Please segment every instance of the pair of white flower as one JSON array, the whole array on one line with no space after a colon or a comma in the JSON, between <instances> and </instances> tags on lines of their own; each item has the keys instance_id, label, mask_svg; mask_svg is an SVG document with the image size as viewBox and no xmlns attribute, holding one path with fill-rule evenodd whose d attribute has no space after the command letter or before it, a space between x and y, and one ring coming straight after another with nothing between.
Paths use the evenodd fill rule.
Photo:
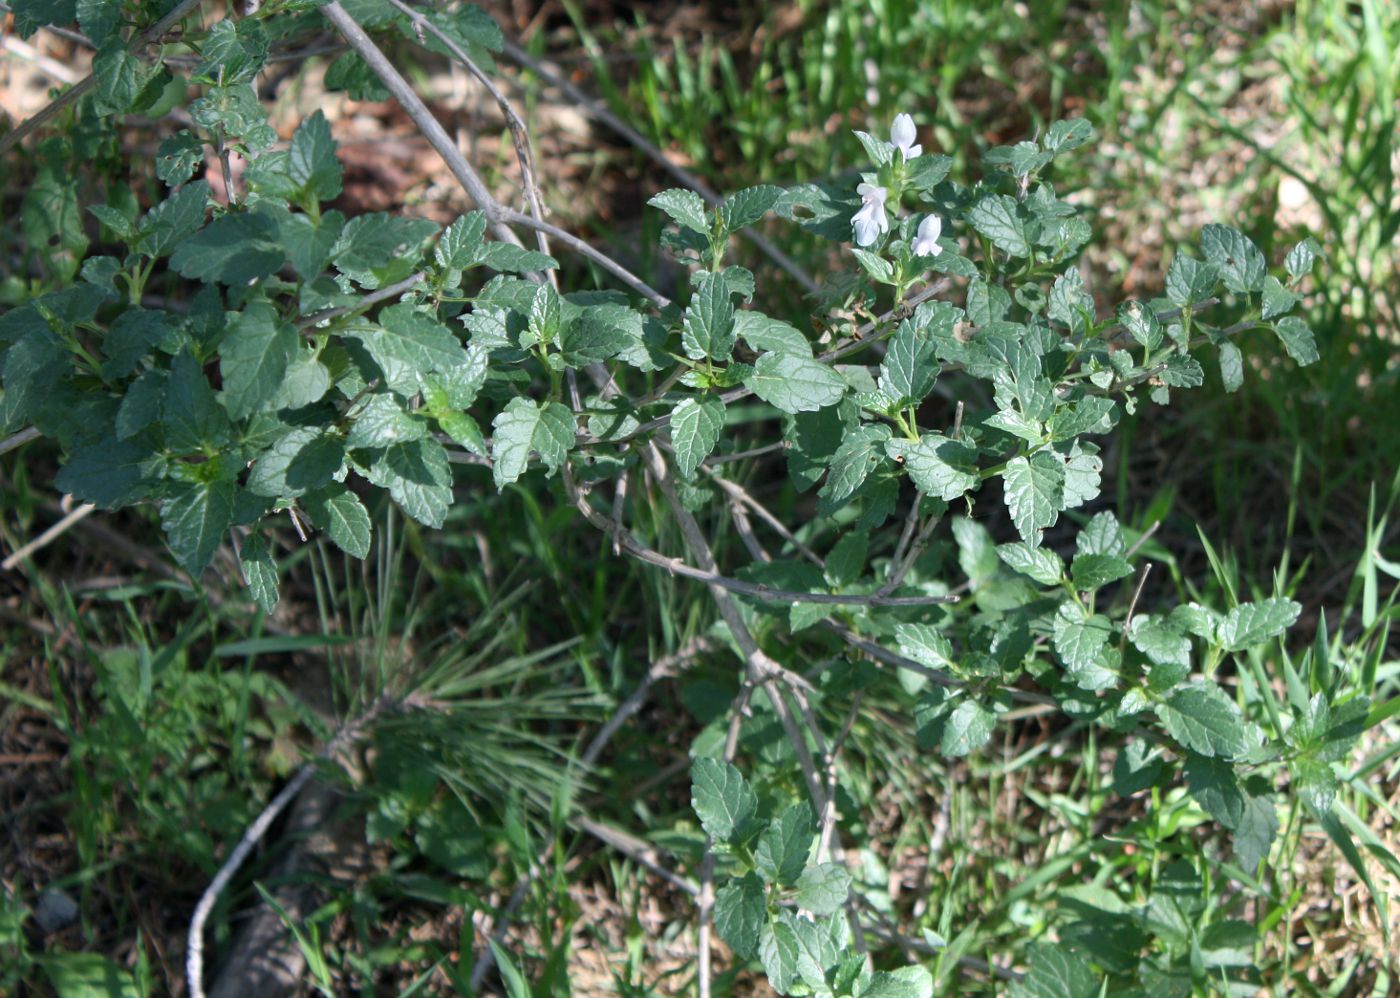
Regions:
<instances>
[{"instance_id":1,"label":"pair of white flower","mask_svg":"<svg viewBox=\"0 0 1400 998\"><path fill-rule=\"evenodd\" d=\"M859 246L869 246L890 229L885 205L890 191L883 186L861 183L856 190L862 196L862 206L852 218L856 242ZM922 154L922 146L914 142L916 132L912 116L903 113L896 116L891 128L891 146L901 151L906 162ZM911 248L915 256L936 256L942 251L937 241L941 232L941 221L937 215L929 215L920 224Z\"/></svg>"}]
</instances>

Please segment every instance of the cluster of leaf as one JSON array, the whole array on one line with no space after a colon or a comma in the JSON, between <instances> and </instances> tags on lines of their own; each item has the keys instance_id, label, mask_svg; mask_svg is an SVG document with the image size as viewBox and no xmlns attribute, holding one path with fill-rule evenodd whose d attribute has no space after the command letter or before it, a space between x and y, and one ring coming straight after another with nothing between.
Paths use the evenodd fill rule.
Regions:
<instances>
[{"instance_id":1,"label":"cluster of leaf","mask_svg":"<svg viewBox=\"0 0 1400 998\"><path fill-rule=\"evenodd\" d=\"M759 796L733 765L704 755L692 763L692 805L717 853L726 858L725 881L715 894L713 917L716 930L741 959L759 958L771 984L780 994L811 995L829 998L931 998L934 983L926 970L918 966L872 974L862 954L851 947L849 926L842 910L850 891L851 875L841 864L812 862L819 834L810 806L805 802L789 803L764 820Z\"/></svg>"}]
</instances>

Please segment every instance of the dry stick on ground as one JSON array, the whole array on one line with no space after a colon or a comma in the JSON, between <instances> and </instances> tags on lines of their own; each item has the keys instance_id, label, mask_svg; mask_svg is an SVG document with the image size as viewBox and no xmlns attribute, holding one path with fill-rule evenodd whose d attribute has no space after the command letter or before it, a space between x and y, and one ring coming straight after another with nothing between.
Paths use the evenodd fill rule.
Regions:
<instances>
[{"instance_id":1,"label":"dry stick on ground","mask_svg":"<svg viewBox=\"0 0 1400 998\"><path fill-rule=\"evenodd\" d=\"M564 79L553 73L518 46L506 39L503 52L512 60L548 84L560 90L582 111L620 135L667 171L683 185L694 190L710 205L717 206L724 200L700 178L674 163L658 148L633 128L610 111L602 101L590 97ZM740 231L741 236L770 258L809 292L819 291L819 285L807 272L763 236L749 228Z\"/></svg>"},{"instance_id":2,"label":"dry stick on ground","mask_svg":"<svg viewBox=\"0 0 1400 998\"><path fill-rule=\"evenodd\" d=\"M0 138L0 156L5 153L21 141L30 133L36 130L58 115L64 108L86 95L96 84L96 75L89 75L61 95L40 111ZM129 48L134 51L156 40L194 8L198 6L201 0L182 0L173 9L153 25L138 35Z\"/></svg>"},{"instance_id":3,"label":"dry stick on ground","mask_svg":"<svg viewBox=\"0 0 1400 998\"><path fill-rule=\"evenodd\" d=\"M196 907L188 930L186 965L187 987L191 998L204 998L203 977L203 936L204 926L219 896L252 850L263 837L281 812L301 791L315 774L318 761L329 761L354 742L386 711L398 708L399 701L386 696L373 703L366 712L341 728L311 762L306 763L251 824L207 887Z\"/></svg>"},{"instance_id":4,"label":"dry stick on ground","mask_svg":"<svg viewBox=\"0 0 1400 998\"><path fill-rule=\"evenodd\" d=\"M90 503L85 503L68 512L64 517L37 537L19 548L0 563L0 569L8 571L37 551L51 543L96 510L96 506Z\"/></svg>"}]
</instances>

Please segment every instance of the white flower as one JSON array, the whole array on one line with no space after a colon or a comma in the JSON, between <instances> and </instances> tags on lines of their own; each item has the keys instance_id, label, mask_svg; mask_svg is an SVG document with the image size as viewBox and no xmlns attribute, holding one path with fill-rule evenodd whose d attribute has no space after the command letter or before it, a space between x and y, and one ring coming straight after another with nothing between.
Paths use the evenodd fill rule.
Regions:
<instances>
[{"instance_id":1,"label":"white flower","mask_svg":"<svg viewBox=\"0 0 1400 998\"><path fill-rule=\"evenodd\" d=\"M917 231L917 236L912 245L912 251L916 257L929 256L938 256L942 251L937 241L941 232L941 219L935 214L930 214L920 224Z\"/></svg>"},{"instance_id":2,"label":"white flower","mask_svg":"<svg viewBox=\"0 0 1400 998\"><path fill-rule=\"evenodd\" d=\"M857 244L861 246L871 245L877 240L880 234L889 230L889 224L884 206L889 193L885 187L863 183L856 188L863 200L862 206L852 218Z\"/></svg>"},{"instance_id":3,"label":"white flower","mask_svg":"<svg viewBox=\"0 0 1400 998\"><path fill-rule=\"evenodd\" d=\"M914 142L916 135L915 125L911 116L906 113L897 114L891 127L891 144L894 148L902 150L905 162L922 154L922 146Z\"/></svg>"}]
</instances>

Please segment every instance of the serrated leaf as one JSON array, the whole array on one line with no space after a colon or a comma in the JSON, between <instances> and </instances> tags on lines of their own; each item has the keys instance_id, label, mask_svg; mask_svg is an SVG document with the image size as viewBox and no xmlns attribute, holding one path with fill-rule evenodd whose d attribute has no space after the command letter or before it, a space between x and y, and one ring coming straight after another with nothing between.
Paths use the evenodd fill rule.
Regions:
<instances>
[{"instance_id":1,"label":"serrated leaf","mask_svg":"<svg viewBox=\"0 0 1400 998\"><path fill-rule=\"evenodd\" d=\"M609 360L643 346L645 316L626 306L604 304L587 308L563 330L560 345L566 364L572 367L582 367L588 364Z\"/></svg>"},{"instance_id":2,"label":"serrated leaf","mask_svg":"<svg viewBox=\"0 0 1400 998\"><path fill-rule=\"evenodd\" d=\"M972 699L962 699L944 721L940 745L942 752L948 757L963 757L979 749L990 741L996 722L996 715L979 702Z\"/></svg>"},{"instance_id":3,"label":"serrated leaf","mask_svg":"<svg viewBox=\"0 0 1400 998\"><path fill-rule=\"evenodd\" d=\"M567 407L555 402L547 403L541 408L534 400L518 397L511 400L493 422L495 432L492 445L493 475L498 491L517 480L526 469L530 453L537 452L551 475L558 469L575 443L575 424L573 415Z\"/></svg>"},{"instance_id":4,"label":"serrated leaf","mask_svg":"<svg viewBox=\"0 0 1400 998\"><path fill-rule=\"evenodd\" d=\"M178 562L189 574L197 579L208 565L233 520L236 484L226 479L210 482L172 483L167 497L161 505L161 517L167 541Z\"/></svg>"},{"instance_id":5,"label":"serrated leaf","mask_svg":"<svg viewBox=\"0 0 1400 998\"><path fill-rule=\"evenodd\" d=\"M1239 786L1234 766L1227 760L1188 751L1185 766L1185 772L1191 797L1209 814L1228 829L1235 830L1243 819L1245 800Z\"/></svg>"},{"instance_id":6,"label":"serrated leaf","mask_svg":"<svg viewBox=\"0 0 1400 998\"><path fill-rule=\"evenodd\" d=\"M278 602L278 573L265 536L261 532L255 531L244 538L239 550L240 563L248 591L263 612L268 614L272 613Z\"/></svg>"},{"instance_id":7,"label":"serrated leaf","mask_svg":"<svg viewBox=\"0 0 1400 998\"><path fill-rule=\"evenodd\" d=\"M216 399L199 364L187 350L177 356L172 364L167 393L163 401L162 419L168 448L178 452L190 452L221 447L227 440L230 428L227 415Z\"/></svg>"},{"instance_id":8,"label":"serrated leaf","mask_svg":"<svg viewBox=\"0 0 1400 998\"><path fill-rule=\"evenodd\" d=\"M170 187L176 187L187 182L204 159L204 151L202 143L188 129L182 129L163 140L157 150L155 162L157 176Z\"/></svg>"},{"instance_id":9,"label":"serrated leaf","mask_svg":"<svg viewBox=\"0 0 1400 998\"><path fill-rule=\"evenodd\" d=\"M979 233L991 240L996 247L1014 257L1023 258L1030 255L1031 249L1024 212L1015 199L1007 195L995 194L986 194L977 201L968 213L967 219Z\"/></svg>"},{"instance_id":10,"label":"serrated leaf","mask_svg":"<svg viewBox=\"0 0 1400 998\"><path fill-rule=\"evenodd\" d=\"M340 469L344 458L343 443L315 427L301 427L292 430L278 440L256 460L247 479L247 487L253 494L270 498L295 497L327 483Z\"/></svg>"},{"instance_id":11,"label":"serrated leaf","mask_svg":"<svg viewBox=\"0 0 1400 998\"><path fill-rule=\"evenodd\" d=\"M754 851L755 867L768 883L793 884L803 871L816 836L816 829L810 806L804 802L799 802L783 810L768 826L760 836Z\"/></svg>"},{"instance_id":12,"label":"serrated leaf","mask_svg":"<svg viewBox=\"0 0 1400 998\"><path fill-rule=\"evenodd\" d=\"M1248 747L1243 718L1236 704L1215 684L1200 682L1176 689L1168 700L1156 706L1156 713L1172 736L1184 746L1202 755L1230 759L1240 756Z\"/></svg>"},{"instance_id":13,"label":"serrated leaf","mask_svg":"<svg viewBox=\"0 0 1400 998\"><path fill-rule=\"evenodd\" d=\"M809 911L820 917L825 917L839 910L846 903L852 881L850 873L837 863L824 863L803 869L796 882L796 891L793 898L799 908Z\"/></svg>"},{"instance_id":14,"label":"serrated leaf","mask_svg":"<svg viewBox=\"0 0 1400 998\"><path fill-rule=\"evenodd\" d=\"M1235 857L1242 869L1250 873L1257 871L1260 862L1268 857L1270 848L1279 829L1278 817L1273 801L1265 794L1256 795L1249 792L1250 786L1246 783L1246 795L1238 824L1234 830L1233 847Z\"/></svg>"},{"instance_id":15,"label":"serrated leaf","mask_svg":"<svg viewBox=\"0 0 1400 998\"><path fill-rule=\"evenodd\" d=\"M929 971L921 966L913 965L893 971L876 971L857 993L860 998L932 998L934 991L934 983Z\"/></svg>"},{"instance_id":16,"label":"serrated leaf","mask_svg":"<svg viewBox=\"0 0 1400 998\"><path fill-rule=\"evenodd\" d=\"M819 496L828 503L834 504L842 502L854 493L883 459L883 445L891 436L890 428L882 424L856 426L847 432L832 458L827 480L819 491Z\"/></svg>"},{"instance_id":17,"label":"serrated leaf","mask_svg":"<svg viewBox=\"0 0 1400 998\"><path fill-rule=\"evenodd\" d=\"M104 116L125 114L138 104L138 98L157 71L134 55L120 38L111 38L98 51L93 60L93 72L96 82L91 100L95 111Z\"/></svg>"},{"instance_id":18,"label":"serrated leaf","mask_svg":"<svg viewBox=\"0 0 1400 998\"><path fill-rule=\"evenodd\" d=\"M756 817L758 802L757 797L737 768L724 761L707 757L695 758L691 768L692 784L691 804L705 831L711 838L723 842L735 842L745 837Z\"/></svg>"},{"instance_id":19,"label":"serrated leaf","mask_svg":"<svg viewBox=\"0 0 1400 998\"><path fill-rule=\"evenodd\" d=\"M1215 268L1209 263L1198 260L1179 250L1174 256L1165 279L1165 296L1176 306L1185 308L1204 301L1211 296L1218 278Z\"/></svg>"},{"instance_id":20,"label":"serrated leaf","mask_svg":"<svg viewBox=\"0 0 1400 998\"><path fill-rule=\"evenodd\" d=\"M889 439L885 445L886 454L901 463L920 492L950 502L979 487L981 478L977 463L978 451L973 445L936 434L925 434L917 443L902 439Z\"/></svg>"},{"instance_id":21,"label":"serrated leaf","mask_svg":"<svg viewBox=\"0 0 1400 998\"><path fill-rule=\"evenodd\" d=\"M438 225L426 219L394 216L381 212L356 215L346 223L332 250L332 263L342 274L368 289L375 289L408 276L417 264L423 242L438 231Z\"/></svg>"},{"instance_id":22,"label":"serrated leaf","mask_svg":"<svg viewBox=\"0 0 1400 998\"><path fill-rule=\"evenodd\" d=\"M356 495L341 485L334 484L309 493L299 499L299 504L316 527L325 532L328 538L340 549L351 556L362 559L368 556L371 539L371 523L368 513Z\"/></svg>"},{"instance_id":23,"label":"serrated leaf","mask_svg":"<svg viewBox=\"0 0 1400 998\"><path fill-rule=\"evenodd\" d=\"M268 302L253 302L233 318L219 346L224 405L231 418L238 420L251 415L276 395L297 348L298 336L294 327L280 318L275 308Z\"/></svg>"},{"instance_id":24,"label":"serrated leaf","mask_svg":"<svg viewBox=\"0 0 1400 998\"><path fill-rule=\"evenodd\" d=\"M273 218L260 214L236 213L217 218L201 231L179 243L171 256L171 264L183 277L241 287L275 273L285 261L285 252L278 240L278 225Z\"/></svg>"},{"instance_id":25,"label":"serrated leaf","mask_svg":"<svg viewBox=\"0 0 1400 998\"><path fill-rule=\"evenodd\" d=\"M1059 555L1052 551L1020 542L999 545L996 549L997 556L1009 567L1045 586L1055 586L1060 584L1064 575L1064 564Z\"/></svg>"},{"instance_id":26,"label":"serrated leaf","mask_svg":"<svg viewBox=\"0 0 1400 998\"><path fill-rule=\"evenodd\" d=\"M784 192L781 188L770 185L761 185L741 190L725 198L719 209L721 219L726 230L731 233L760 220L768 211L772 209Z\"/></svg>"},{"instance_id":27,"label":"serrated leaf","mask_svg":"<svg viewBox=\"0 0 1400 998\"><path fill-rule=\"evenodd\" d=\"M1057 120L1051 124L1042 142L1046 151L1056 155L1078 148L1094 140L1096 132L1087 118L1078 118Z\"/></svg>"},{"instance_id":28,"label":"serrated leaf","mask_svg":"<svg viewBox=\"0 0 1400 998\"><path fill-rule=\"evenodd\" d=\"M1121 557L1103 554L1082 554L1076 556L1072 564L1071 575L1075 589L1082 591L1095 590L1131 575L1133 570L1131 564Z\"/></svg>"},{"instance_id":29,"label":"serrated leaf","mask_svg":"<svg viewBox=\"0 0 1400 998\"><path fill-rule=\"evenodd\" d=\"M1067 601L1061 605L1054 619L1053 632L1053 641L1055 649L1067 669L1074 672L1086 669L1095 664L1098 657L1113 636L1113 627L1108 618L1100 614L1087 615L1074 604Z\"/></svg>"},{"instance_id":30,"label":"serrated leaf","mask_svg":"<svg viewBox=\"0 0 1400 998\"><path fill-rule=\"evenodd\" d=\"M1295 280L1311 272L1316 260L1321 254L1320 246L1312 237L1308 237L1297 244L1291 249L1285 258L1284 264L1286 272Z\"/></svg>"},{"instance_id":31,"label":"serrated leaf","mask_svg":"<svg viewBox=\"0 0 1400 998\"><path fill-rule=\"evenodd\" d=\"M438 264L445 269L461 270L473 266L477 261L480 248L483 244L487 220L485 213L481 211L472 211L457 218L443 233L434 249L434 256Z\"/></svg>"},{"instance_id":32,"label":"serrated leaf","mask_svg":"<svg viewBox=\"0 0 1400 998\"><path fill-rule=\"evenodd\" d=\"M239 20L227 19L214 23L199 50L203 58L193 75L197 81L228 86L251 81L266 62L269 46L268 33L259 20L249 18Z\"/></svg>"},{"instance_id":33,"label":"serrated leaf","mask_svg":"<svg viewBox=\"0 0 1400 998\"><path fill-rule=\"evenodd\" d=\"M1167 360L1158 375L1163 384L1173 387L1189 388L1198 387L1204 383L1205 378L1203 368L1192 356L1181 354L1172 354Z\"/></svg>"},{"instance_id":34,"label":"serrated leaf","mask_svg":"<svg viewBox=\"0 0 1400 998\"><path fill-rule=\"evenodd\" d=\"M864 572L868 550L869 538L866 533L857 531L843 534L824 559L824 573L827 583L837 589L854 583Z\"/></svg>"},{"instance_id":35,"label":"serrated leaf","mask_svg":"<svg viewBox=\"0 0 1400 998\"><path fill-rule=\"evenodd\" d=\"M408 412L403 405L392 393L379 392L369 395L355 411L356 415L346 439L346 445L352 449L388 447L394 444L420 439L428 435L428 424L421 416Z\"/></svg>"},{"instance_id":36,"label":"serrated leaf","mask_svg":"<svg viewBox=\"0 0 1400 998\"><path fill-rule=\"evenodd\" d=\"M77 0L76 15L80 28L85 36L95 45L100 48L114 32L120 23L122 14L122 0ZM64 23L60 19L50 23Z\"/></svg>"},{"instance_id":37,"label":"serrated leaf","mask_svg":"<svg viewBox=\"0 0 1400 998\"><path fill-rule=\"evenodd\" d=\"M721 937L741 959L751 959L757 951L761 932L767 917L767 902L763 882L751 872L743 877L731 880L716 892L713 916L715 927Z\"/></svg>"},{"instance_id":38,"label":"serrated leaf","mask_svg":"<svg viewBox=\"0 0 1400 998\"><path fill-rule=\"evenodd\" d=\"M699 275L696 288L684 316L682 343L687 356L696 359L707 358L721 362L727 361L735 341L735 322L731 288L723 276L706 272Z\"/></svg>"},{"instance_id":39,"label":"serrated leaf","mask_svg":"<svg viewBox=\"0 0 1400 998\"><path fill-rule=\"evenodd\" d=\"M1302 319L1295 316L1287 316L1278 320L1273 327L1275 332L1290 357L1298 363L1305 366L1318 361L1320 357L1313 332Z\"/></svg>"},{"instance_id":40,"label":"serrated leaf","mask_svg":"<svg viewBox=\"0 0 1400 998\"><path fill-rule=\"evenodd\" d=\"M1065 466L1054 453L1042 450L1029 457L1017 457L1008 462L1004 474L1004 500L1014 523L1023 540L1035 547L1039 545L1042 531L1057 522L1059 513L1065 506Z\"/></svg>"},{"instance_id":41,"label":"serrated leaf","mask_svg":"<svg viewBox=\"0 0 1400 998\"><path fill-rule=\"evenodd\" d=\"M1154 614L1135 616L1127 632L1133 645L1155 664L1162 665L1190 666L1191 641L1182 631L1169 620Z\"/></svg>"},{"instance_id":42,"label":"serrated leaf","mask_svg":"<svg viewBox=\"0 0 1400 998\"><path fill-rule=\"evenodd\" d=\"M799 978L797 966L800 950L800 944L794 931L783 919L768 921L761 932L759 946L759 958L770 985L781 995L790 993L793 982Z\"/></svg>"},{"instance_id":43,"label":"serrated leaf","mask_svg":"<svg viewBox=\"0 0 1400 998\"><path fill-rule=\"evenodd\" d=\"M1296 621L1301 611L1301 605L1292 600L1283 598L1271 598L1255 603L1244 603L1231 610L1219 628L1218 640L1225 650L1233 652L1243 651L1263 643L1283 633Z\"/></svg>"},{"instance_id":44,"label":"serrated leaf","mask_svg":"<svg viewBox=\"0 0 1400 998\"><path fill-rule=\"evenodd\" d=\"M724 402L716 396L707 396L699 399L689 398L679 403L672 412L670 422L671 437L677 466L683 476L687 478L691 477L701 462L712 452L720 437L724 424Z\"/></svg>"},{"instance_id":45,"label":"serrated leaf","mask_svg":"<svg viewBox=\"0 0 1400 998\"><path fill-rule=\"evenodd\" d=\"M1301 296L1284 287L1282 283L1275 277L1269 275L1264 278L1261 300L1262 308L1261 317L1267 321L1287 313L1301 300Z\"/></svg>"},{"instance_id":46,"label":"serrated leaf","mask_svg":"<svg viewBox=\"0 0 1400 998\"><path fill-rule=\"evenodd\" d=\"M662 192L652 197L647 204L663 211L678 224L685 228L702 235L708 235L709 229L707 214L708 210L705 202L696 192L678 188L674 188Z\"/></svg>"},{"instance_id":47,"label":"serrated leaf","mask_svg":"<svg viewBox=\"0 0 1400 998\"><path fill-rule=\"evenodd\" d=\"M769 352L759 357L752 373L744 382L745 386L765 401L784 412L791 413L815 411L835 404L844 396L848 387L844 379L829 366L811 357L799 354Z\"/></svg>"},{"instance_id":48,"label":"serrated leaf","mask_svg":"<svg viewBox=\"0 0 1400 998\"><path fill-rule=\"evenodd\" d=\"M1098 998L1101 992L1101 982L1086 962L1063 945L1037 942L1031 945L1029 970L1014 992L1017 998Z\"/></svg>"},{"instance_id":49,"label":"serrated leaf","mask_svg":"<svg viewBox=\"0 0 1400 998\"><path fill-rule=\"evenodd\" d=\"M932 338L908 321L901 323L895 335L889 340L886 354L880 365L880 388L900 405L914 405L922 401L932 390L940 371Z\"/></svg>"},{"instance_id":50,"label":"serrated leaf","mask_svg":"<svg viewBox=\"0 0 1400 998\"><path fill-rule=\"evenodd\" d=\"M936 669L948 669L952 664L953 649L947 638L931 625L912 623L899 623L894 626L899 649L902 654L920 663Z\"/></svg>"},{"instance_id":51,"label":"serrated leaf","mask_svg":"<svg viewBox=\"0 0 1400 998\"><path fill-rule=\"evenodd\" d=\"M512 244L500 242L485 242L479 250L479 262L489 268L500 272L523 273L532 273L558 268L558 263L552 256Z\"/></svg>"},{"instance_id":52,"label":"serrated leaf","mask_svg":"<svg viewBox=\"0 0 1400 998\"><path fill-rule=\"evenodd\" d=\"M150 257L158 258L182 246L202 226L209 195L209 184L201 180L185 185L148 211L137 227L133 249Z\"/></svg>"},{"instance_id":53,"label":"serrated leaf","mask_svg":"<svg viewBox=\"0 0 1400 998\"><path fill-rule=\"evenodd\" d=\"M1215 267L1227 289L1237 293L1251 293L1261 291L1268 264L1261 251L1243 233L1232 227L1215 224L1207 224L1202 228L1201 243L1202 251L1207 261Z\"/></svg>"},{"instance_id":54,"label":"serrated leaf","mask_svg":"<svg viewBox=\"0 0 1400 998\"><path fill-rule=\"evenodd\" d=\"M114 509L144 496L147 490L145 464L151 457L150 450L129 441L114 441L110 439L76 449L54 478L54 486L77 499L108 509Z\"/></svg>"},{"instance_id":55,"label":"serrated leaf","mask_svg":"<svg viewBox=\"0 0 1400 998\"><path fill-rule=\"evenodd\" d=\"M128 376L153 349L174 350L179 342L177 330L172 316L168 312L132 307L118 316L102 340L102 350L107 358L102 365L103 378L118 379Z\"/></svg>"},{"instance_id":56,"label":"serrated leaf","mask_svg":"<svg viewBox=\"0 0 1400 998\"><path fill-rule=\"evenodd\" d=\"M337 146L323 113L318 109L298 126L291 140L287 164L288 175L295 185L308 196L320 201L333 199L340 194L342 169L336 155Z\"/></svg>"},{"instance_id":57,"label":"serrated leaf","mask_svg":"<svg viewBox=\"0 0 1400 998\"><path fill-rule=\"evenodd\" d=\"M452 331L439 323L431 316L403 302L383 309L379 316L380 328L352 329L351 333L357 336L388 378L389 387L406 395L411 394L417 386L417 376L437 371L446 371L467 364L468 359L462 345Z\"/></svg>"},{"instance_id":58,"label":"serrated leaf","mask_svg":"<svg viewBox=\"0 0 1400 998\"><path fill-rule=\"evenodd\" d=\"M287 214L279 220L279 233L290 263L303 279L309 280L320 274L328 265L333 248L343 232L345 218L339 211L327 211L317 221L304 214Z\"/></svg>"},{"instance_id":59,"label":"serrated leaf","mask_svg":"<svg viewBox=\"0 0 1400 998\"><path fill-rule=\"evenodd\" d=\"M742 310L736 313L735 328L737 336L742 339L756 352L770 351L774 353L812 356L812 346L802 332L790 324L757 311Z\"/></svg>"},{"instance_id":60,"label":"serrated leaf","mask_svg":"<svg viewBox=\"0 0 1400 998\"><path fill-rule=\"evenodd\" d=\"M429 527L440 528L452 502L452 473L445 449L435 438L425 438L392 445L383 450L380 457L369 470L375 482L388 490L392 499L412 518Z\"/></svg>"}]
</instances>

